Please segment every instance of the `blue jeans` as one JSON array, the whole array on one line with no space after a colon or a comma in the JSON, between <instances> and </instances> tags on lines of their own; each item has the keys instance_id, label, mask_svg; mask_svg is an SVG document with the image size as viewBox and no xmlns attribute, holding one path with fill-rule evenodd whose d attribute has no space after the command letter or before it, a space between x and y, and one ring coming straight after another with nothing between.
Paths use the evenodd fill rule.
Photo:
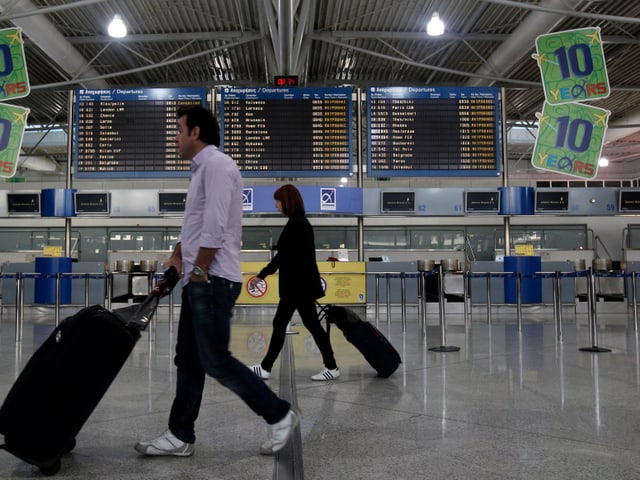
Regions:
<instances>
[{"instance_id":1,"label":"blue jeans","mask_svg":"<svg viewBox=\"0 0 640 480\"><path fill-rule=\"evenodd\" d=\"M245 365L232 356L229 350L230 324L234 306L240 292L241 284L219 277L211 276L208 282L190 282L183 290L176 348L175 363L177 367L177 380L176 393L169 419L169 428L176 437L187 443L195 443L195 423L200 409L206 373L238 395L255 413L261 416L271 425L284 418L290 408L289 403L281 399L257 376Z\"/></svg>"}]
</instances>

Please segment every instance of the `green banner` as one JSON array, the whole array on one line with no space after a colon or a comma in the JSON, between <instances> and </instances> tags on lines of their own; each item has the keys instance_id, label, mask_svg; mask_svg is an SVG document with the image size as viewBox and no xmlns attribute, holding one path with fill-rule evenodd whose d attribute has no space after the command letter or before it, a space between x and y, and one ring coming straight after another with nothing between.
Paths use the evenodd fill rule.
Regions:
<instances>
[{"instance_id":1,"label":"green banner","mask_svg":"<svg viewBox=\"0 0 640 480\"><path fill-rule=\"evenodd\" d=\"M562 105L552 105L545 102L542 114L536 114L539 121L539 130L532 159L533 166L537 168L582 178L594 178L597 173L599 161L604 141L604 137L610 112L607 110L579 103Z\"/></svg>"},{"instance_id":2,"label":"green banner","mask_svg":"<svg viewBox=\"0 0 640 480\"><path fill-rule=\"evenodd\" d=\"M26 125L29 109L27 108L4 104L0 104L0 177L10 178L14 176L17 168L17 163L21 147L24 131Z\"/></svg>"},{"instance_id":3,"label":"green banner","mask_svg":"<svg viewBox=\"0 0 640 480\"><path fill-rule=\"evenodd\" d=\"M17 28L0 29L0 102L12 99L22 98L30 94L30 89L24 52L21 29Z\"/></svg>"},{"instance_id":4,"label":"green banner","mask_svg":"<svg viewBox=\"0 0 640 480\"><path fill-rule=\"evenodd\" d=\"M537 54L532 55L536 59L541 72L546 101L553 105L601 99L609 96L610 90L599 27L588 28L564 31L540 36L536 39Z\"/></svg>"}]
</instances>

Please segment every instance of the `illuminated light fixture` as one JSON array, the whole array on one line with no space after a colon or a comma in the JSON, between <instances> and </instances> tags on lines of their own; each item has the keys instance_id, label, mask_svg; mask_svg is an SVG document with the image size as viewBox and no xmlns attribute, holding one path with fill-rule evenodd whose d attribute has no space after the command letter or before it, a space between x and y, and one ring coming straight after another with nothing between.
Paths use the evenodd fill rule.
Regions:
<instances>
[{"instance_id":1,"label":"illuminated light fixture","mask_svg":"<svg viewBox=\"0 0 640 480\"><path fill-rule=\"evenodd\" d=\"M443 23L440 19L439 15L436 11L432 16L431 20L427 23L427 34L430 36L438 36L443 35L445 27Z\"/></svg>"},{"instance_id":2,"label":"illuminated light fixture","mask_svg":"<svg viewBox=\"0 0 640 480\"><path fill-rule=\"evenodd\" d=\"M598 163L599 167L607 167L609 164L609 162L607 158L603 157L601 158L600 158Z\"/></svg>"},{"instance_id":3,"label":"illuminated light fixture","mask_svg":"<svg viewBox=\"0 0 640 480\"><path fill-rule=\"evenodd\" d=\"M108 27L108 32L111 37L117 38L121 38L127 36L127 29L120 15L116 14L111 22Z\"/></svg>"}]
</instances>

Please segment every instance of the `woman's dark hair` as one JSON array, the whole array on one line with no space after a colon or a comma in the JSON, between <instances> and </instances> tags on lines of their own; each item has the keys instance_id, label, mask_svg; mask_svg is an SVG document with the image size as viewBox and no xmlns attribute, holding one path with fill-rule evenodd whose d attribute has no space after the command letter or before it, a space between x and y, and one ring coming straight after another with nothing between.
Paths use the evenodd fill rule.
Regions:
<instances>
[{"instance_id":1,"label":"woman's dark hair","mask_svg":"<svg viewBox=\"0 0 640 480\"><path fill-rule=\"evenodd\" d=\"M186 115L186 124L189 132L191 132L197 125L200 129L199 139L209 146L211 144L220 147L220 130L217 120L210 111L201 106L197 105L196 106L182 107L177 110L177 117L180 118Z\"/></svg>"},{"instance_id":2,"label":"woman's dark hair","mask_svg":"<svg viewBox=\"0 0 640 480\"><path fill-rule=\"evenodd\" d=\"M293 185L287 184L278 188L274 193L274 199L281 202L282 212L286 217L291 217L297 214L305 214L304 202L298 189Z\"/></svg>"}]
</instances>

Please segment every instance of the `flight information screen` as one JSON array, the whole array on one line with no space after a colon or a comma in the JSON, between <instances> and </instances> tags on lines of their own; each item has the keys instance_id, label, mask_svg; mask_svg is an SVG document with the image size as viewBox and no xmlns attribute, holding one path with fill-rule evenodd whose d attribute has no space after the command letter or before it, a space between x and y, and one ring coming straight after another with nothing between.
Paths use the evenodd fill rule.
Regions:
<instances>
[{"instance_id":1,"label":"flight information screen","mask_svg":"<svg viewBox=\"0 0 640 480\"><path fill-rule=\"evenodd\" d=\"M197 88L178 89L174 88L156 89L133 88L129 89L80 89L76 91L74 133L75 137L74 154L75 173L77 177L163 177L186 176L190 175L190 160L180 158L175 141L177 130L177 110L181 107L206 104L206 90Z\"/></svg>"},{"instance_id":2,"label":"flight information screen","mask_svg":"<svg viewBox=\"0 0 640 480\"><path fill-rule=\"evenodd\" d=\"M270 177L287 176L344 176L352 172L351 134L352 96L351 88L224 88L221 95L222 149L235 160L244 176L249 177L266 176Z\"/></svg>"},{"instance_id":3,"label":"flight information screen","mask_svg":"<svg viewBox=\"0 0 640 480\"><path fill-rule=\"evenodd\" d=\"M438 87L369 87L367 98L368 176L497 176L500 170L499 127L499 100L497 88L481 87L442 88Z\"/></svg>"}]
</instances>

